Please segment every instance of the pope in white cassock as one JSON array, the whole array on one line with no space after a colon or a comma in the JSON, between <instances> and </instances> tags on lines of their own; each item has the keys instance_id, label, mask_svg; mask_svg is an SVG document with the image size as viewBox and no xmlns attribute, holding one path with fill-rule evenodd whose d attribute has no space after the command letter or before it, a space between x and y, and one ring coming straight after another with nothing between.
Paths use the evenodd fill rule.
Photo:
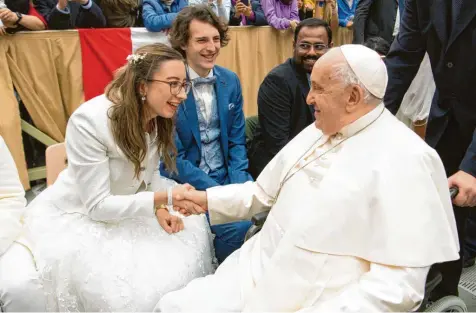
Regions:
<instances>
[{"instance_id":1,"label":"pope in white cassock","mask_svg":"<svg viewBox=\"0 0 476 313\"><path fill-rule=\"evenodd\" d=\"M361 45L345 45L331 50L316 62L311 77L311 90L306 101L314 107L316 121L297 136L270 162L256 181L191 192L185 196L208 208L211 222L215 224L250 218L259 212L271 210L262 230L228 258L213 275L193 280L185 288L167 294L158 303L155 310L162 312L193 311L219 312L252 311L256 312L409 311L417 309L424 295L426 277L431 264L458 259L458 240L445 171L437 153L415 134L386 110L382 102L387 83L387 69L377 53Z\"/></svg>"}]
</instances>

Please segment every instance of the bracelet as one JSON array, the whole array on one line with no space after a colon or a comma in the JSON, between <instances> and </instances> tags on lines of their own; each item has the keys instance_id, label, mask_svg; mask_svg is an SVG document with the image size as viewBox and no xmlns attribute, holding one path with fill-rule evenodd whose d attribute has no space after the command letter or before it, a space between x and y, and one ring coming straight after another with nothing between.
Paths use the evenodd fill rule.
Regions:
<instances>
[{"instance_id":1,"label":"bracelet","mask_svg":"<svg viewBox=\"0 0 476 313\"><path fill-rule=\"evenodd\" d=\"M163 204L159 206L155 206L154 209L154 216L158 215L157 214L157 211L161 209L164 209L168 211L168 208Z\"/></svg>"},{"instance_id":2,"label":"bracelet","mask_svg":"<svg viewBox=\"0 0 476 313\"><path fill-rule=\"evenodd\" d=\"M172 193L173 195L172 187L169 187L167 190L167 204L169 207L173 206L173 197Z\"/></svg>"}]
</instances>

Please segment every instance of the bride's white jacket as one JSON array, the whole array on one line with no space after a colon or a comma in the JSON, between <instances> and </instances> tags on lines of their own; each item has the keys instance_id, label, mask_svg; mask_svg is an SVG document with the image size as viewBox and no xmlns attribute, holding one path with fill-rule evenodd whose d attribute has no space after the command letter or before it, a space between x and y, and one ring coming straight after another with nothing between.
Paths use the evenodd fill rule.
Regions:
<instances>
[{"instance_id":1,"label":"bride's white jacket","mask_svg":"<svg viewBox=\"0 0 476 313\"><path fill-rule=\"evenodd\" d=\"M16 166L8 148L2 137L0 135L0 256L8 249L12 242L16 240L22 231L21 218L25 210L26 202L24 189L20 181Z\"/></svg>"}]
</instances>

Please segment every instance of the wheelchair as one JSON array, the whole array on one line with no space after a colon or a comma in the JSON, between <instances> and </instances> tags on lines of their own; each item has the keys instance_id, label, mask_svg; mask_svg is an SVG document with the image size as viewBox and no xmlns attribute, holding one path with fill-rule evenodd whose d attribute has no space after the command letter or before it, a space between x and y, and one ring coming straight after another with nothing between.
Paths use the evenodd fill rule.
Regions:
<instances>
[{"instance_id":1,"label":"wheelchair","mask_svg":"<svg viewBox=\"0 0 476 313\"><path fill-rule=\"evenodd\" d=\"M417 312L468 312L466 305L462 299L456 296L446 296L434 302L430 302L429 297L433 291L442 281L442 274L437 271L432 267L429 272L426 281L424 298ZM262 212L255 215L251 218L252 225L245 236L245 241L247 241L261 230L270 211L265 212ZM458 194L458 188L450 188L450 195L452 199Z\"/></svg>"}]
</instances>

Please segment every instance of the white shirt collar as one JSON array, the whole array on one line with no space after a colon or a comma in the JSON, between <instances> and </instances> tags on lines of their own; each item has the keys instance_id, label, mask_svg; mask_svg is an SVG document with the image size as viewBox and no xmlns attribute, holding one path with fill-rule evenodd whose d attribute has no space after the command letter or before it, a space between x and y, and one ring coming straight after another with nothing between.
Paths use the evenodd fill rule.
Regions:
<instances>
[{"instance_id":1,"label":"white shirt collar","mask_svg":"<svg viewBox=\"0 0 476 313\"><path fill-rule=\"evenodd\" d=\"M363 116L351 123L343 127L336 135L337 136L350 137L354 135L359 131L366 127L378 118L385 108L383 101L375 108Z\"/></svg>"},{"instance_id":2,"label":"white shirt collar","mask_svg":"<svg viewBox=\"0 0 476 313\"><path fill-rule=\"evenodd\" d=\"M201 77L189 66L187 66L188 76L189 74L189 79L192 80L196 78ZM211 77L215 74L213 74L213 69L211 69L209 73L206 77Z\"/></svg>"}]
</instances>

